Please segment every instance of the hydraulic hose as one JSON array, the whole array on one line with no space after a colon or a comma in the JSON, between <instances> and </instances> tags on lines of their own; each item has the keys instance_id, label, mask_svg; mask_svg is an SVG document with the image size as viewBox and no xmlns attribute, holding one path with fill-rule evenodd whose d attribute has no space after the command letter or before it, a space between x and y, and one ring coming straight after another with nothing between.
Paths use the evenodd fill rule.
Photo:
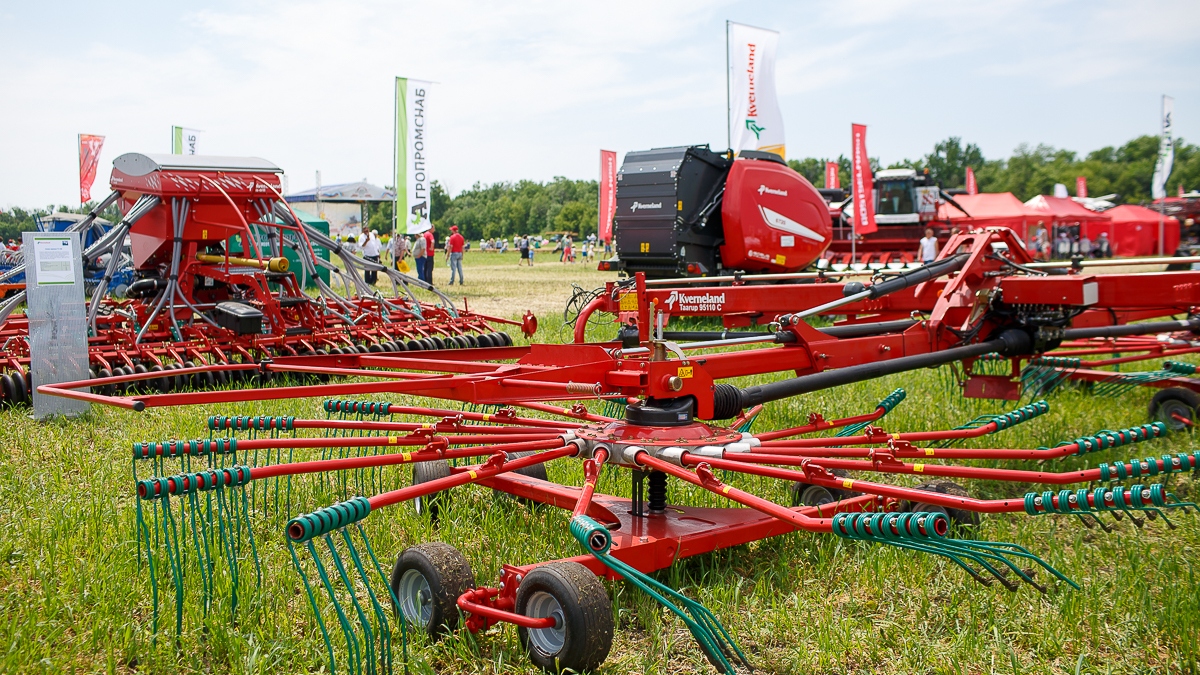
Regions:
<instances>
[{"instance_id":1,"label":"hydraulic hose","mask_svg":"<svg viewBox=\"0 0 1200 675\"><path fill-rule=\"evenodd\" d=\"M1200 319L1190 319L1162 322L1144 323L1088 328L1067 329L1063 331L1063 340L1115 337L1157 333L1185 330L1200 330Z\"/></svg>"}]
</instances>

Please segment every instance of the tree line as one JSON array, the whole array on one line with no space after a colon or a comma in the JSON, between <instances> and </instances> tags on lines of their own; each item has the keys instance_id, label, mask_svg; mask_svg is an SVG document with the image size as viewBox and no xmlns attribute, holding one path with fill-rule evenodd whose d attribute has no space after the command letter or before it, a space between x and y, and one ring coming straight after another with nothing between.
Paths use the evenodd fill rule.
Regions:
<instances>
[{"instance_id":1,"label":"tree line","mask_svg":"<svg viewBox=\"0 0 1200 675\"><path fill-rule=\"evenodd\" d=\"M871 158L873 172L882 168L911 168L923 173L927 168L933 180L946 189L964 188L967 167L973 168L979 192L1011 192L1023 202L1039 194L1052 194L1055 183L1065 184L1073 195L1077 176L1086 177L1090 197L1116 193L1120 202L1137 203L1151 201L1150 186L1159 148L1159 137L1146 135L1136 138L1119 147L1107 146L1083 155L1078 153L1041 144L1034 146L1022 143L1007 159L986 159L977 144L963 143L961 137L950 137L935 144L933 151L915 160L905 160L883 167L877 158ZM1173 168L1167 182L1167 194L1174 195L1181 183L1186 191L1200 188L1200 148L1176 138ZM819 188L825 187L825 169L827 158L788 159L789 165ZM840 186L850 186L850 158L838 156Z\"/></svg>"},{"instance_id":2,"label":"tree line","mask_svg":"<svg viewBox=\"0 0 1200 675\"><path fill-rule=\"evenodd\" d=\"M1076 176L1086 176L1090 195L1119 194L1119 201L1134 203L1150 201L1150 185L1159 146L1158 136L1140 136L1120 146L1103 147L1085 155L1041 144L1018 146L1008 159L986 159L978 146L953 136L935 144L931 152L914 160L905 160L882 167L877 157L871 160L873 171L882 168L911 168L921 172L928 169L932 179L946 189L963 188L967 166L973 167L980 192L1011 192L1023 201L1039 194L1052 194L1055 183L1064 183L1073 193ZM436 180L431 186L431 218L440 239L448 234L450 225L457 225L464 236L471 240L567 232L583 237L597 230L598 181L556 177L547 183L527 180L474 185L452 197ZM1176 139L1174 167L1168 181L1168 194L1174 194L1181 183L1187 191L1200 188L1200 147ZM0 240L20 239L20 232L36 230L35 217L55 210L85 213L95 204L90 203L79 207L49 206L44 209L13 209L0 211ZM825 165L829 158L788 159L788 164L818 187L824 187ZM378 203L367 207L368 225L382 233L391 231L392 203ZM838 159L841 186L850 186L850 159L841 155ZM111 207L104 217L113 220L119 217Z\"/></svg>"}]
</instances>

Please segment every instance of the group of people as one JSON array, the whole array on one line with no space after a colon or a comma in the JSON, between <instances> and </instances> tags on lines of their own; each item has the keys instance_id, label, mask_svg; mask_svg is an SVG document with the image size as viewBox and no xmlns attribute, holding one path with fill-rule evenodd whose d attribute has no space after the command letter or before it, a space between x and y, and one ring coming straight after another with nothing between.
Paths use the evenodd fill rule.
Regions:
<instances>
[{"instance_id":1,"label":"group of people","mask_svg":"<svg viewBox=\"0 0 1200 675\"><path fill-rule=\"evenodd\" d=\"M401 270L401 263L411 256L415 265L417 278L433 286L433 271L435 264L436 247L435 236L431 229L414 237L395 235L391 242L392 267ZM460 286L465 284L462 262L464 252L469 246L464 237L460 234L458 226L450 226L451 235L444 242L444 258L452 271L449 285L453 285L457 277Z\"/></svg>"},{"instance_id":2,"label":"group of people","mask_svg":"<svg viewBox=\"0 0 1200 675\"><path fill-rule=\"evenodd\" d=\"M1054 259L1068 259L1078 256L1086 258L1112 258L1114 253L1108 232L1101 232L1094 241L1076 228L1062 227L1058 228L1058 235L1051 241L1049 230L1040 220L1031 236L1029 245L1034 257L1045 260Z\"/></svg>"}]
</instances>

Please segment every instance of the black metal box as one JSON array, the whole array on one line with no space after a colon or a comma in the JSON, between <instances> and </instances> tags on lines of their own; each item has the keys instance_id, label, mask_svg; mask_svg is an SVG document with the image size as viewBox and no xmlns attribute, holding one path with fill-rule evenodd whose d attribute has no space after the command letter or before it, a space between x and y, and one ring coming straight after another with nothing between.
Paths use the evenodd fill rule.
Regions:
<instances>
[{"instance_id":1,"label":"black metal box","mask_svg":"<svg viewBox=\"0 0 1200 675\"><path fill-rule=\"evenodd\" d=\"M706 145L663 148L627 153L617 177L617 207L614 222L615 243L622 266L628 273L645 272L649 278L687 276L689 264L698 265L701 273L712 274L716 271L722 231L719 203L723 182L731 163L725 156L712 152Z\"/></svg>"},{"instance_id":2,"label":"black metal box","mask_svg":"<svg viewBox=\"0 0 1200 675\"><path fill-rule=\"evenodd\" d=\"M218 303L212 312L212 318L219 326L234 331L237 335L262 334L263 314L261 310L243 303L231 301Z\"/></svg>"}]
</instances>

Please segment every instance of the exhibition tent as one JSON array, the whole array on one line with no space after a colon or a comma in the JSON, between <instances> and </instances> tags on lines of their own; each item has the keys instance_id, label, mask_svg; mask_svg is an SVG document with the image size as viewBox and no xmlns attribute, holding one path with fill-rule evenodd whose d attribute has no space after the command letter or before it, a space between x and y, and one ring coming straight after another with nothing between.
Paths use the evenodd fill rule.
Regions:
<instances>
[{"instance_id":1,"label":"exhibition tent","mask_svg":"<svg viewBox=\"0 0 1200 675\"><path fill-rule=\"evenodd\" d=\"M1136 205L1120 205L1103 213L1109 217L1110 223L1097 223L1089 226L1088 236L1094 240L1099 236L1100 232L1108 232L1116 256L1137 256L1158 255L1157 243L1160 214L1144 207ZM1180 223L1176 218L1167 216L1163 220L1164 243L1163 252L1168 255L1173 254L1180 242Z\"/></svg>"},{"instance_id":2,"label":"exhibition tent","mask_svg":"<svg viewBox=\"0 0 1200 675\"><path fill-rule=\"evenodd\" d=\"M952 204L943 202L938 209L938 220L962 227L1009 227L1025 240L1029 224L1036 223L1037 215L1010 192L1003 193L983 193L972 195L957 195L953 199L962 209L957 208Z\"/></svg>"}]
</instances>

